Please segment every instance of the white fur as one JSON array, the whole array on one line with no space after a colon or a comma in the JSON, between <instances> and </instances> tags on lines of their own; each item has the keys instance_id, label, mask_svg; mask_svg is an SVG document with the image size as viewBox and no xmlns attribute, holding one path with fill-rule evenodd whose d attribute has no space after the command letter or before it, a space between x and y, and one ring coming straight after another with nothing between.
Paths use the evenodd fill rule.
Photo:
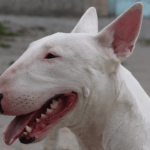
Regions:
<instances>
[{"instance_id":1,"label":"white fur","mask_svg":"<svg viewBox=\"0 0 150 150\"><path fill-rule=\"evenodd\" d=\"M27 51L1 76L0 83L0 91L4 94L4 98L1 103L5 113L11 115L20 115L29 113L38 109L44 104L46 100L56 94L63 93L70 91L77 91L79 98L77 105L50 130L50 135L59 128L67 126L76 136L81 150L150 150L150 99L141 87L137 80L133 77L131 73L120 64L117 56L113 52L113 48L109 47L109 42L114 40L112 34L106 34L101 36L97 36L97 17L95 14L95 10L93 8L84 15L71 34L59 33L49 36L34 42L30 45ZM43 59L50 52L60 56L60 58L49 60ZM138 3L133 6L141 9L141 3ZM108 37L107 40L99 37ZM24 104L24 108L22 108L22 103ZM94 19L94 25L92 25Z\"/></svg>"}]
</instances>

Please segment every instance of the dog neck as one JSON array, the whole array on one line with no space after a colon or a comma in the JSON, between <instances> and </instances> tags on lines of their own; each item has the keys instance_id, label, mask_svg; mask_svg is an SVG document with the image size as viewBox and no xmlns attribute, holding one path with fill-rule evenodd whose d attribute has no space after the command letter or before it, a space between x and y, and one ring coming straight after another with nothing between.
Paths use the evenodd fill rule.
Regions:
<instances>
[{"instance_id":1,"label":"dog neck","mask_svg":"<svg viewBox=\"0 0 150 150\"><path fill-rule=\"evenodd\" d=\"M136 125L143 121L142 118L148 119L148 117L150 121L149 113L150 115L150 110L147 108L150 108L150 102L149 98L136 79L132 75L128 70L121 66L120 66L117 73L114 77L114 81L110 87L112 89L111 93L112 97L109 96L104 100L109 103L106 103L101 106L99 104L99 98L87 101L89 104L86 109L83 120L76 126L70 128L76 136L81 150L107 150L111 148L115 150L119 150L121 145L126 144L124 145L125 149L131 149L127 146L129 146L130 140L133 140L132 145L138 149L138 144L142 140L143 136L139 137L139 139L135 140L136 135L134 130ZM132 127L131 123L126 121L131 119L135 122ZM138 134L140 126L137 129ZM141 129L140 132L144 132ZM142 126L142 127L144 131L144 127ZM121 135L124 134L124 136Z\"/></svg>"},{"instance_id":2,"label":"dog neck","mask_svg":"<svg viewBox=\"0 0 150 150\"><path fill-rule=\"evenodd\" d=\"M92 90L89 98L85 100L87 101L86 109L84 111L83 118L82 116L81 122L76 125L68 128L72 129L71 130L76 136L81 150L103 150L102 146L102 142L103 132L107 123L108 117L109 119L111 109L109 108L113 107L113 104L115 100L118 96L120 85L117 83L115 78L116 78L114 74L111 75L113 76L110 76L106 84L106 86L98 83L94 90L94 87ZM108 92L100 92L98 91L102 91L102 86Z\"/></svg>"}]
</instances>

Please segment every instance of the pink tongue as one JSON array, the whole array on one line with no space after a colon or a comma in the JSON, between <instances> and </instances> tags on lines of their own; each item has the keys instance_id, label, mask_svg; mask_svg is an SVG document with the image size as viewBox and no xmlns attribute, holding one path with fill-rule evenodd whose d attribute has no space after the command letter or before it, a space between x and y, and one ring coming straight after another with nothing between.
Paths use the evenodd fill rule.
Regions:
<instances>
[{"instance_id":1,"label":"pink tongue","mask_svg":"<svg viewBox=\"0 0 150 150\"><path fill-rule=\"evenodd\" d=\"M20 135L23 131L25 127L34 114L35 113L30 113L30 114L18 116L16 117L12 120L3 134L3 137L4 141L7 145L11 145Z\"/></svg>"}]
</instances>

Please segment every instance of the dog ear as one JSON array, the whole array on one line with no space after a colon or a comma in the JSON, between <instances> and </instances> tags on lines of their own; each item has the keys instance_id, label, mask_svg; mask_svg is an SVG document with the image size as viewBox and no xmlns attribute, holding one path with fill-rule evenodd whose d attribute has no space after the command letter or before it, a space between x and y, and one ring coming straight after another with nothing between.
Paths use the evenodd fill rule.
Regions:
<instances>
[{"instance_id":1,"label":"dog ear","mask_svg":"<svg viewBox=\"0 0 150 150\"><path fill-rule=\"evenodd\" d=\"M84 14L81 18L77 25L75 27L72 31L71 33L98 33L98 20L96 10L94 7L90 7Z\"/></svg>"},{"instance_id":2,"label":"dog ear","mask_svg":"<svg viewBox=\"0 0 150 150\"><path fill-rule=\"evenodd\" d=\"M115 56L115 59L119 60L119 62L123 61L126 58L132 54L135 44L136 41L140 31L143 13L143 4L139 2L137 3L136 3L121 15L113 22L105 28L99 33L97 37L96 37L102 46L107 48L108 49L107 54L110 56Z\"/></svg>"}]
</instances>

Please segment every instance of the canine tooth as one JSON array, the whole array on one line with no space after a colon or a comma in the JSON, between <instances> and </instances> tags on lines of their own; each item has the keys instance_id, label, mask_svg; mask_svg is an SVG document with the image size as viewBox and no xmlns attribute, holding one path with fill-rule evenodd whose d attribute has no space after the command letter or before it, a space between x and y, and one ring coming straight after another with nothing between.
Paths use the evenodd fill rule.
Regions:
<instances>
[{"instance_id":1,"label":"canine tooth","mask_svg":"<svg viewBox=\"0 0 150 150\"><path fill-rule=\"evenodd\" d=\"M23 132L24 135L27 135L27 132Z\"/></svg>"},{"instance_id":2,"label":"canine tooth","mask_svg":"<svg viewBox=\"0 0 150 150\"><path fill-rule=\"evenodd\" d=\"M47 114L53 111L52 110L52 109L47 108L46 113Z\"/></svg>"},{"instance_id":3,"label":"canine tooth","mask_svg":"<svg viewBox=\"0 0 150 150\"><path fill-rule=\"evenodd\" d=\"M54 100L53 99L51 106L50 104L51 108L56 108L58 104L58 101Z\"/></svg>"},{"instance_id":4,"label":"canine tooth","mask_svg":"<svg viewBox=\"0 0 150 150\"><path fill-rule=\"evenodd\" d=\"M36 121L37 123L40 122L40 119L36 118Z\"/></svg>"},{"instance_id":5,"label":"canine tooth","mask_svg":"<svg viewBox=\"0 0 150 150\"><path fill-rule=\"evenodd\" d=\"M26 130L29 134L32 130L32 128L28 126L26 126Z\"/></svg>"},{"instance_id":6,"label":"canine tooth","mask_svg":"<svg viewBox=\"0 0 150 150\"><path fill-rule=\"evenodd\" d=\"M41 114L41 118L46 118L47 116L43 114Z\"/></svg>"}]
</instances>

